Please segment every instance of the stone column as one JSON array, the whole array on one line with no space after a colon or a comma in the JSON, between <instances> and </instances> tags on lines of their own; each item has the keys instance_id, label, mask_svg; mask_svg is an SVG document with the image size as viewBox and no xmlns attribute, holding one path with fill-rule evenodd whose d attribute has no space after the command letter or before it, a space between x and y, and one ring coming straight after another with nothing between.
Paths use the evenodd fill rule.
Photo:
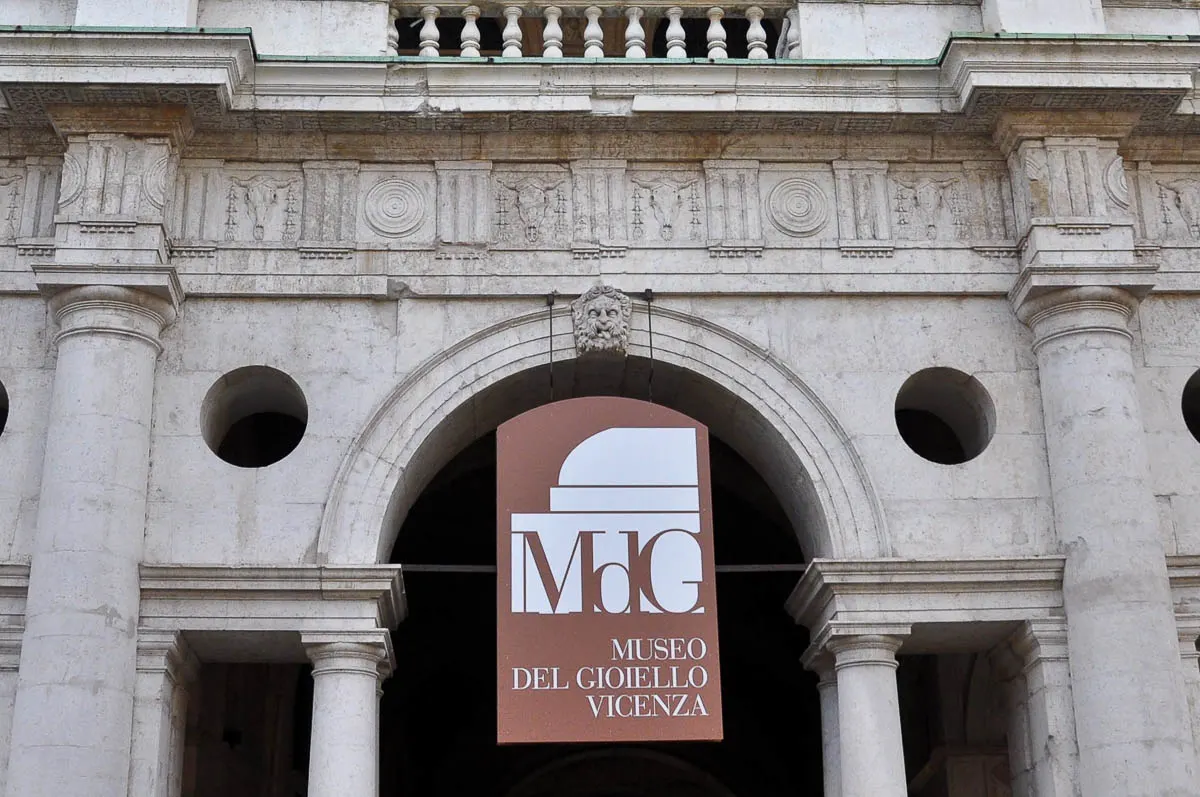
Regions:
<instances>
[{"instance_id":1,"label":"stone column","mask_svg":"<svg viewBox=\"0 0 1200 797\"><path fill-rule=\"evenodd\" d=\"M143 552L155 374L162 330L173 321L183 292L167 260L162 208L173 187L178 148L188 128L186 113L179 109L69 105L52 108L52 120L67 142L57 213L54 263L33 264L33 270L59 328L54 383L49 408L42 477L15 704L7 797L128 797L140 595L139 568Z\"/></svg>"},{"instance_id":2,"label":"stone column","mask_svg":"<svg viewBox=\"0 0 1200 797\"><path fill-rule=\"evenodd\" d=\"M51 299L51 310L61 326L48 429L13 726L8 791L9 797L126 797L133 707L140 564L144 534L152 401L160 332L176 315L172 303L140 291L109 285L68 288Z\"/></svg>"},{"instance_id":3,"label":"stone column","mask_svg":"<svg viewBox=\"0 0 1200 797\"><path fill-rule=\"evenodd\" d=\"M1019 314L1035 333L1057 532L1067 557L1063 588L1083 795L1129 797L1195 794L1194 760L1167 569L1150 482L1142 419L1137 397L1128 323L1138 304L1132 293L1112 286L1056 289L1020 303Z\"/></svg>"},{"instance_id":4,"label":"stone column","mask_svg":"<svg viewBox=\"0 0 1200 797\"><path fill-rule=\"evenodd\" d=\"M378 797L379 706L381 680L391 669L390 637L385 630L376 633L304 634L303 640L313 665L314 690L308 785L308 797Z\"/></svg>"},{"instance_id":5,"label":"stone column","mask_svg":"<svg viewBox=\"0 0 1200 797\"><path fill-rule=\"evenodd\" d=\"M199 663L191 653L180 632L143 632L139 635L129 793L130 797L177 797L181 794L184 745L189 694L188 688L198 675Z\"/></svg>"},{"instance_id":6,"label":"stone column","mask_svg":"<svg viewBox=\"0 0 1200 797\"><path fill-rule=\"evenodd\" d=\"M841 793L839 706L837 682L837 673L832 655L814 648L801 659L805 668L816 673L819 677L818 688L820 703L822 740L824 797L840 797Z\"/></svg>"},{"instance_id":7,"label":"stone column","mask_svg":"<svg viewBox=\"0 0 1200 797\"><path fill-rule=\"evenodd\" d=\"M860 635L833 638L825 645L835 658L840 758L840 797L907 797L907 783L903 751L896 672L898 664L896 654L902 644L902 638L888 635Z\"/></svg>"}]
</instances>

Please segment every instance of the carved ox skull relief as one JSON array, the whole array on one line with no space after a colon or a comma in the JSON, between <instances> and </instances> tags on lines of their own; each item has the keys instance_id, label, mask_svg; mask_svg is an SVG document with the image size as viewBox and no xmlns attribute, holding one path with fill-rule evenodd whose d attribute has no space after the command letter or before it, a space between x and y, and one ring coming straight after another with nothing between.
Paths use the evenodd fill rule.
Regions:
<instances>
[{"instance_id":1,"label":"carved ox skull relief","mask_svg":"<svg viewBox=\"0 0 1200 797\"><path fill-rule=\"evenodd\" d=\"M611 354L624 355L628 347L632 304L630 298L612 286L596 285L571 303L576 348L579 355L596 354Z\"/></svg>"}]
</instances>

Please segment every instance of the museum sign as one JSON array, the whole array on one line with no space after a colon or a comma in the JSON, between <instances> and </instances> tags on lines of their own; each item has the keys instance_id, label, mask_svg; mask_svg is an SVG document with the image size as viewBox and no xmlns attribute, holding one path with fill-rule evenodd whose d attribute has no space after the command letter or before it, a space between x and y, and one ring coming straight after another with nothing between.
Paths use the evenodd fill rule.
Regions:
<instances>
[{"instance_id":1,"label":"museum sign","mask_svg":"<svg viewBox=\"0 0 1200 797\"><path fill-rule=\"evenodd\" d=\"M549 404L514 418L498 428L498 740L502 743L721 740L722 728L708 436L705 426L671 409L632 399L604 397L575 399Z\"/></svg>"}]
</instances>

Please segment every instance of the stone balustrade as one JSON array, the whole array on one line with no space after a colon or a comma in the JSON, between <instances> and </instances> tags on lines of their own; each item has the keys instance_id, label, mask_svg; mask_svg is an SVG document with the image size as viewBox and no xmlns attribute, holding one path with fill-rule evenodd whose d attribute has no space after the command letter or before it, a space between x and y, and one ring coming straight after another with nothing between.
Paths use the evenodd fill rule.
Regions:
<instances>
[{"instance_id":1,"label":"stone balustrade","mask_svg":"<svg viewBox=\"0 0 1200 797\"><path fill-rule=\"evenodd\" d=\"M559 5L534 6L471 4L449 2L435 5L401 5L391 7L388 51L393 55L471 59L486 58L556 58L579 57L593 59L629 58L706 59L747 58L757 60L799 57L799 41L795 5L707 6L689 7L649 3L635 6Z\"/></svg>"}]
</instances>

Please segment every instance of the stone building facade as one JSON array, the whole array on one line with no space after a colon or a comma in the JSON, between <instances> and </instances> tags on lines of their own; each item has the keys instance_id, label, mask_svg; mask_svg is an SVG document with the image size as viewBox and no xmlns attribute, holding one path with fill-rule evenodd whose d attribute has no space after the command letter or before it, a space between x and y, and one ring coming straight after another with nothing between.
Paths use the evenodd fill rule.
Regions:
<instances>
[{"instance_id":1,"label":"stone building facade","mask_svg":"<svg viewBox=\"0 0 1200 797\"><path fill-rule=\"evenodd\" d=\"M1195 82L1200 62L1200 5L1192 0L807 0L751 5L407 4L386 0L7 0L0 2L0 794L12 797L766 796L889 797L1181 797L1200 794L1200 260L1200 137ZM563 397L608 394L655 400L710 426L727 738L710 745L496 747L495 741L494 428L520 412Z\"/></svg>"}]
</instances>

